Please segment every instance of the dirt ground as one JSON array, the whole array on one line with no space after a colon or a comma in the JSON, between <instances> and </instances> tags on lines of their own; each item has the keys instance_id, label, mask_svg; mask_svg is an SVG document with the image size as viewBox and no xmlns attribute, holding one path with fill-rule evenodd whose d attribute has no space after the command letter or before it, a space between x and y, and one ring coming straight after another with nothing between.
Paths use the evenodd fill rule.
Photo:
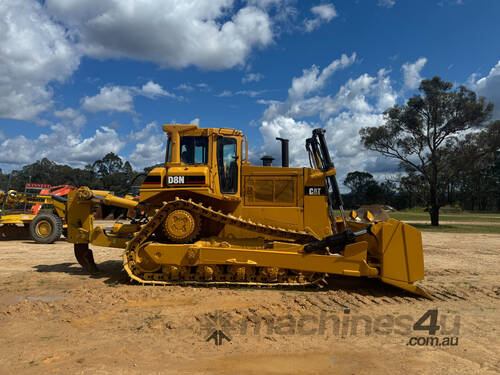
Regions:
<instances>
[{"instance_id":1,"label":"dirt ground","mask_svg":"<svg viewBox=\"0 0 500 375\"><path fill-rule=\"evenodd\" d=\"M432 301L410 295L372 280L334 277L329 280L329 286L321 290L299 289L160 287L143 286L129 283L121 267L121 249L94 248L94 254L101 271L97 276L86 275L74 260L72 246L62 240L52 245L38 245L29 240L0 241L0 374L58 373L65 374L294 374L497 374L500 370L499 307L500 235L423 233L425 253L426 279L419 284L435 297ZM414 330L413 325L429 310L436 310L438 330L432 335L426 330ZM424 327L430 324L430 318L419 324ZM442 346L433 346L435 336Z\"/></svg>"}]
</instances>

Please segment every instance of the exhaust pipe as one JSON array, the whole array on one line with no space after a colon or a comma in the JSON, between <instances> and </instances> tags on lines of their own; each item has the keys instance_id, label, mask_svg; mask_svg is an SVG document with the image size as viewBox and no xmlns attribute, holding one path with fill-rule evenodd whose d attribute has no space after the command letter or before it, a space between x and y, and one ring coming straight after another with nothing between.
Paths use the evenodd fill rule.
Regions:
<instances>
[{"instance_id":1,"label":"exhaust pipe","mask_svg":"<svg viewBox=\"0 0 500 375\"><path fill-rule=\"evenodd\" d=\"M289 167L289 140L284 138L276 137L276 140L279 140L281 143L282 150L281 154L282 158L282 167Z\"/></svg>"}]
</instances>

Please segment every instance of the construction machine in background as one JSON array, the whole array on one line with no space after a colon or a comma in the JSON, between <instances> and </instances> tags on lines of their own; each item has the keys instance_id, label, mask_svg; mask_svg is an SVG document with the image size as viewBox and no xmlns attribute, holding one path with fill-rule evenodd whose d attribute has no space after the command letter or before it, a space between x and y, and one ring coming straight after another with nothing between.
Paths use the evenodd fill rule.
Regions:
<instances>
[{"instance_id":1,"label":"construction machine in background","mask_svg":"<svg viewBox=\"0 0 500 375\"><path fill-rule=\"evenodd\" d=\"M64 197L71 191L77 188L70 185L63 185L52 187L46 184L28 183L24 192L20 193L14 190L10 190L7 192L0 191L0 206L2 210L0 213L0 237L4 239L14 239L28 235L34 240L39 243L46 244L52 243L59 239L66 230L66 200ZM35 193L27 191L29 190L37 190Z\"/></svg>"},{"instance_id":2,"label":"construction machine in background","mask_svg":"<svg viewBox=\"0 0 500 375\"><path fill-rule=\"evenodd\" d=\"M317 128L306 142L311 167L293 168L288 165L288 140L282 140L282 167L273 167L265 159L265 166L253 166L248 160L248 143L241 131L224 128L200 128L196 125L164 125L163 129L168 135L165 165L150 172L142 183L138 200L116 197L111 192L93 190L83 187L68 194L67 207L68 241L74 244L75 255L79 263L89 272L98 271L89 245L124 248L123 265L131 279L143 284L165 285L170 284L298 285L323 284L328 274L373 278L422 296L430 296L414 283L425 278L421 234L416 228L393 219L377 222L369 212L359 219L354 211L346 216L336 178L336 171L329 153L323 130ZM116 223L110 228L94 225L93 207L97 202L136 210L141 213L128 223ZM337 218L333 208L341 210Z\"/></svg>"}]
</instances>

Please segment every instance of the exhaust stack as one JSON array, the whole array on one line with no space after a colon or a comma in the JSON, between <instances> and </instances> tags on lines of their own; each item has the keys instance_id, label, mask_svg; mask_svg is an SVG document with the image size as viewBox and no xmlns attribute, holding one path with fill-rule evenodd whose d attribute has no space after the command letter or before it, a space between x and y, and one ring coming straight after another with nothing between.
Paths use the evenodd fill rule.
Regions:
<instances>
[{"instance_id":1,"label":"exhaust stack","mask_svg":"<svg viewBox=\"0 0 500 375\"><path fill-rule=\"evenodd\" d=\"M282 160L282 167L289 167L289 140L284 138L276 137L276 140L279 140L281 143L282 150L281 154Z\"/></svg>"}]
</instances>

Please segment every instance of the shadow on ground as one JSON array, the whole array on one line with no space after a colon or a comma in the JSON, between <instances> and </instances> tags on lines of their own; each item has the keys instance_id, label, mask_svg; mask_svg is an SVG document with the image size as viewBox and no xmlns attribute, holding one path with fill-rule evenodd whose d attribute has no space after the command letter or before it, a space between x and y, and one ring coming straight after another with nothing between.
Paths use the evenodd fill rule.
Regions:
<instances>
[{"instance_id":1,"label":"shadow on ground","mask_svg":"<svg viewBox=\"0 0 500 375\"><path fill-rule=\"evenodd\" d=\"M398 297L409 297L416 300L427 300L425 297L411 293L388 284L384 283L380 280L375 278L359 277L353 277L330 275L327 279L328 285L322 290L330 290L334 291L341 290L347 293L356 293L363 296L385 297L389 298Z\"/></svg>"},{"instance_id":2,"label":"shadow on ground","mask_svg":"<svg viewBox=\"0 0 500 375\"><path fill-rule=\"evenodd\" d=\"M424 297L413 294L384 283L377 279L360 277L351 277L331 275L326 278L327 284L320 288L314 285L306 286L297 285L283 286L274 286L269 283L269 287L265 286L224 284L216 285L206 285L207 288L233 289L235 290L250 289L269 290L270 292L278 290L290 292L309 292L314 293L319 290L324 291L330 291L351 294L357 294L362 296L382 298L391 298L395 297L410 298L417 300L426 300ZM50 265L38 265L33 267L39 272L45 273L47 272L64 273L72 275L90 275L90 278L99 279L104 279L105 284L130 284L131 280L123 269L123 265L121 261L117 260L109 260L98 264L99 272L95 274L90 274L83 270L79 264L70 262ZM203 284L196 284L196 287L203 287ZM182 285L181 282L172 284ZM188 284L185 288L189 288Z\"/></svg>"},{"instance_id":3,"label":"shadow on ground","mask_svg":"<svg viewBox=\"0 0 500 375\"><path fill-rule=\"evenodd\" d=\"M90 274L84 270L82 268L78 263L67 262L63 263L47 265L35 265L36 272L47 273L65 273L71 275L89 275L90 278L97 279L104 279L105 284L129 284L130 282L128 276L123 269L123 263L118 260L109 260L98 264L99 272L94 274Z\"/></svg>"},{"instance_id":4,"label":"shadow on ground","mask_svg":"<svg viewBox=\"0 0 500 375\"><path fill-rule=\"evenodd\" d=\"M0 241L22 240L27 240L31 239L30 235L27 229L25 229L21 227L18 227L14 229L6 228L0 228Z\"/></svg>"}]
</instances>

